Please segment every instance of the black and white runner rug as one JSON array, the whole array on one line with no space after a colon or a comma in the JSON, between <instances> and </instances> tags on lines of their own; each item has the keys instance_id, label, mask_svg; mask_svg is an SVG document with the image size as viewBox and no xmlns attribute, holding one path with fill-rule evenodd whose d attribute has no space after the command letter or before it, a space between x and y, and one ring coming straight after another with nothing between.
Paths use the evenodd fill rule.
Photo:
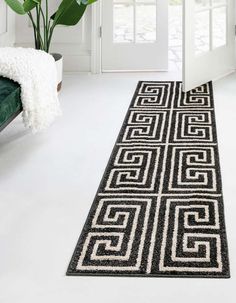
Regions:
<instances>
[{"instance_id":1,"label":"black and white runner rug","mask_svg":"<svg viewBox=\"0 0 236 303\"><path fill-rule=\"evenodd\" d=\"M216 132L213 98L212 84L208 83L186 94L182 93L181 82L140 82L134 96L88 217L68 269L67 275L141 276L192 277L229 278L229 269L222 194L222 190Z\"/></svg>"}]
</instances>

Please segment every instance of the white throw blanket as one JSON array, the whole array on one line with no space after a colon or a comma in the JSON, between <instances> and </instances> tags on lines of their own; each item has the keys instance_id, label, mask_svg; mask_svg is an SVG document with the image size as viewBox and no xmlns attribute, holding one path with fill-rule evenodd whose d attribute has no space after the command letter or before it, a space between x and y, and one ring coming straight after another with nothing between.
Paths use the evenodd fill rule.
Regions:
<instances>
[{"instance_id":1,"label":"white throw blanket","mask_svg":"<svg viewBox=\"0 0 236 303\"><path fill-rule=\"evenodd\" d=\"M47 128L52 123L56 116L61 114L57 91L57 78L56 67L54 59L52 56L43 51L27 48L18 48L4 47L0 49L0 75L13 80L19 83L21 87L21 99L23 106L23 121L26 127L30 128L34 133Z\"/></svg>"}]
</instances>

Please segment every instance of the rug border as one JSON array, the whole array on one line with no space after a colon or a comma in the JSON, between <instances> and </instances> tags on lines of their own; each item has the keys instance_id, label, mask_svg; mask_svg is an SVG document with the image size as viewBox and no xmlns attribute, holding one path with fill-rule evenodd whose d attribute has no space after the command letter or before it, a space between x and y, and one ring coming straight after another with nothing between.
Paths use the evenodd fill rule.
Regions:
<instances>
[{"instance_id":1,"label":"rug border","mask_svg":"<svg viewBox=\"0 0 236 303\"><path fill-rule=\"evenodd\" d=\"M182 83L182 81L154 81L140 80L137 84L131 100L117 136L108 161L106 165L93 200L86 219L77 242L66 271L65 276L72 277L98 277L139 278L180 278L213 279L230 279L231 277L230 269L229 252L226 228L225 211L224 202L223 187L221 165L219 150L218 135L216 119L213 84L212 81L208 82L210 90L210 95L211 101L213 105L213 115L215 123L215 130L216 148L218 157L219 175L219 179L221 186L222 210L222 217L224 228L222 231L222 238L225 242L227 262L227 273L223 275L217 274L211 275L213 274L195 274L197 275L189 274L146 274L140 274L106 273L101 273L97 272L91 273L82 272L70 271L70 269L78 252L78 247L82 239L82 236L86 230L86 226L88 225L90 217L94 210L96 205L96 199L100 191L101 186L103 182L108 167L109 167L113 157L113 153L115 149L124 126L124 124L129 114L130 107L136 97L141 85L143 82L154 83L167 83L165 82L174 83Z\"/></svg>"}]
</instances>

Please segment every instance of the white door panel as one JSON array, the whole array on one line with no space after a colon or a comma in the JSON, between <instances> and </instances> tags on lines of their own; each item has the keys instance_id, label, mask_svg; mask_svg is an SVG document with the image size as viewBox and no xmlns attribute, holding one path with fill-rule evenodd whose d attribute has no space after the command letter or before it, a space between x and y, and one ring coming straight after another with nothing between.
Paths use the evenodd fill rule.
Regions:
<instances>
[{"instance_id":1,"label":"white door panel","mask_svg":"<svg viewBox=\"0 0 236 303\"><path fill-rule=\"evenodd\" d=\"M4 0L0 0L0 47L3 46L13 46L13 45L15 41L15 14L6 4Z\"/></svg>"},{"instance_id":2,"label":"white door panel","mask_svg":"<svg viewBox=\"0 0 236 303\"><path fill-rule=\"evenodd\" d=\"M123 71L168 70L168 1L164 0L102 0L102 71Z\"/></svg>"},{"instance_id":3,"label":"white door panel","mask_svg":"<svg viewBox=\"0 0 236 303\"><path fill-rule=\"evenodd\" d=\"M183 90L188 91L209 81L217 79L231 72L235 69L235 46L234 19L235 15L234 6L234 0L184 0L183 11Z\"/></svg>"}]
</instances>

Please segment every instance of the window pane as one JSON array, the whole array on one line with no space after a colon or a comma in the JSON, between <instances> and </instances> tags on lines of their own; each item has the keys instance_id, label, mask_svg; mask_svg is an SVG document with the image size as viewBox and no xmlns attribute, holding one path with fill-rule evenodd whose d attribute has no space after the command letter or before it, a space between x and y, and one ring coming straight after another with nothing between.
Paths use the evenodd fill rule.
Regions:
<instances>
[{"instance_id":1,"label":"window pane","mask_svg":"<svg viewBox=\"0 0 236 303\"><path fill-rule=\"evenodd\" d=\"M114 35L114 39L113 37L115 43L130 43L134 41L134 9L133 5L127 4L114 4L113 9L114 23L114 27L113 31Z\"/></svg>"},{"instance_id":2,"label":"window pane","mask_svg":"<svg viewBox=\"0 0 236 303\"><path fill-rule=\"evenodd\" d=\"M195 14L195 54L198 55L202 53L206 52L210 50L210 35L209 31L210 17L210 11L208 10L200 12L199 12Z\"/></svg>"},{"instance_id":3,"label":"window pane","mask_svg":"<svg viewBox=\"0 0 236 303\"><path fill-rule=\"evenodd\" d=\"M156 5L144 5L140 4L136 6L136 41L145 43L150 42L155 42L156 40Z\"/></svg>"},{"instance_id":4,"label":"window pane","mask_svg":"<svg viewBox=\"0 0 236 303\"><path fill-rule=\"evenodd\" d=\"M212 13L213 23L213 48L216 48L221 46L226 45L227 41L226 34L227 24L226 26L227 20L227 18L226 7L219 7L221 8L217 8L213 9Z\"/></svg>"}]
</instances>

